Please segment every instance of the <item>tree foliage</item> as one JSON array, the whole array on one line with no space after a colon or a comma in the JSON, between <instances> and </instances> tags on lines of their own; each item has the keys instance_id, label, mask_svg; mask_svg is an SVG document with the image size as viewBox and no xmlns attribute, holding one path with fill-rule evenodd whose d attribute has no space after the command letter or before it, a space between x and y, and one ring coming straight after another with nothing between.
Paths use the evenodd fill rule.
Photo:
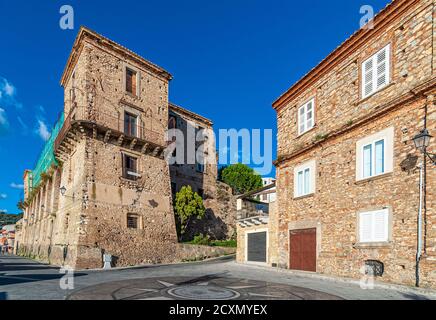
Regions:
<instances>
[{"instance_id":1,"label":"tree foliage","mask_svg":"<svg viewBox=\"0 0 436 320\"><path fill-rule=\"evenodd\" d=\"M203 199L195 192L193 192L191 186L183 186L180 191L176 194L175 205L175 213L178 220L178 224L180 229L180 237L182 238L188 227L193 218L199 219L203 219L206 210L203 203Z\"/></svg>"},{"instance_id":2,"label":"tree foliage","mask_svg":"<svg viewBox=\"0 0 436 320\"><path fill-rule=\"evenodd\" d=\"M221 173L222 181L231 186L235 194L243 194L257 189L262 187L262 180L261 176L257 174L253 169L244 164L238 164L231 165L223 169Z\"/></svg>"}]
</instances>

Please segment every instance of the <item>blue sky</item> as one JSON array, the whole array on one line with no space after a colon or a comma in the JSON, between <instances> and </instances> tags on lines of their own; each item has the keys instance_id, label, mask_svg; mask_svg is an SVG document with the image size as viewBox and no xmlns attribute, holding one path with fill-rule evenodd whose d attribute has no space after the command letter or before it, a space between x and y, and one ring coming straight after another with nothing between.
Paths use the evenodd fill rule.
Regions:
<instances>
[{"instance_id":1,"label":"blue sky","mask_svg":"<svg viewBox=\"0 0 436 320\"><path fill-rule=\"evenodd\" d=\"M170 85L170 101L212 119L216 129L223 128L273 129L273 160L275 156L276 117L270 104L291 85L311 69L358 28L361 16L359 12L361 5L372 5L376 13L387 4L388 0L371 0L363 2L357 0L325 1L256 0L186 1L10 1L0 0L0 209L12 214L17 212L16 204L22 195L22 176L24 169L32 169L55 121L63 107L63 91L58 82L80 25L85 25L127 47L169 71L175 77ZM75 15L75 30L63 30L59 27L60 7L65 4L72 5Z\"/></svg>"}]
</instances>

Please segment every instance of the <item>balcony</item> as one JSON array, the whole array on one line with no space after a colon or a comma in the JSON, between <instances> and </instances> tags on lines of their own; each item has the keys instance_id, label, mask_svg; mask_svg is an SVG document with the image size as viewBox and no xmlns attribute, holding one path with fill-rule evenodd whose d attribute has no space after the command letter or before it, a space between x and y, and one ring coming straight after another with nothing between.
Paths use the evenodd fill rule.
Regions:
<instances>
[{"instance_id":1,"label":"balcony","mask_svg":"<svg viewBox=\"0 0 436 320\"><path fill-rule=\"evenodd\" d=\"M73 150L74 146L81 136L87 135L99 140L101 140L105 143L112 143L136 151L154 156L162 157L166 145L164 131L155 131L151 126L137 125L135 130L131 130L125 131L125 125L123 115L117 112L111 113L104 111L96 111L83 107L74 106L65 118L63 125L58 134L54 142L54 150L56 157L62 160Z\"/></svg>"},{"instance_id":2,"label":"balcony","mask_svg":"<svg viewBox=\"0 0 436 320\"><path fill-rule=\"evenodd\" d=\"M257 190L249 192L243 195L237 197L237 210L236 217L238 225L243 228L248 227L260 225L264 225L268 224L269 220L270 203L262 202L258 200L262 195L269 194L272 192L275 192L275 183L268 185L263 187Z\"/></svg>"}]
</instances>

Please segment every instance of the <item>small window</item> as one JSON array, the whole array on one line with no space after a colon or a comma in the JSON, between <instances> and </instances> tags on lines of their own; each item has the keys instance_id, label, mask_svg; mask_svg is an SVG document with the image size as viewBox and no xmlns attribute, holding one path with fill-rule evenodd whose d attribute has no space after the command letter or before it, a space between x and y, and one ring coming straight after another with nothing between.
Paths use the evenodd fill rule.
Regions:
<instances>
[{"instance_id":1,"label":"small window","mask_svg":"<svg viewBox=\"0 0 436 320\"><path fill-rule=\"evenodd\" d=\"M168 122L168 129L176 129L177 127L177 121L175 116L170 116Z\"/></svg>"},{"instance_id":2,"label":"small window","mask_svg":"<svg viewBox=\"0 0 436 320\"><path fill-rule=\"evenodd\" d=\"M139 220L137 215L133 214L128 214L127 217L127 227L131 229L138 229L139 225L138 220Z\"/></svg>"},{"instance_id":3,"label":"small window","mask_svg":"<svg viewBox=\"0 0 436 320\"><path fill-rule=\"evenodd\" d=\"M294 178L294 196L299 197L307 195L314 193L315 187L314 189L315 179L315 161L311 161L295 168L294 173L295 177Z\"/></svg>"},{"instance_id":4,"label":"small window","mask_svg":"<svg viewBox=\"0 0 436 320\"><path fill-rule=\"evenodd\" d=\"M128 68L126 68L126 81L125 86L126 92L136 95L137 93L137 73L134 71Z\"/></svg>"},{"instance_id":5,"label":"small window","mask_svg":"<svg viewBox=\"0 0 436 320\"><path fill-rule=\"evenodd\" d=\"M363 146L363 157L362 155L363 161L363 178L367 178L379 175L385 173L385 139L380 139L382 140L375 141L369 144Z\"/></svg>"},{"instance_id":6,"label":"small window","mask_svg":"<svg viewBox=\"0 0 436 320\"><path fill-rule=\"evenodd\" d=\"M204 173L205 166L203 166L205 165L197 162L196 165L196 171L200 173Z\"/></svg>"},{"instance_id":7,"label":"small window","mask_svg":"<svg viewBox=\"0 0 436 320\"><path fill-rule=\"evenodd\" d=\"M124 133L127 135L136 137L137 135L137 121L138 117L135 115L125 112L124 117Z\"/></svg>"},{"instance_id":8,"label":"small window","mask_svg":"<svg viewBox=\"0 0 436 320\"><path fill-rule=\"evenodd\" d=\"M388 85L390 81L390 45L388 45L362 63L362 98L365 98L380 90Z\"/></svg>"},{"instance_id":9,"label":"small window","mask_svg":"<svg viewBox=\"0 0 436 320\"><path fill-rule=\"evenodd\" d=\"M173 182L171 182L171 190L173 195L175 195L177 192L177 184Z\"/></svg>"},{"instance_id":10,"label":"small window","mask_svg":"<svg viewBox=\"0 0 436 320\"><path fill-rule=\"evenodd\" d=\"M131 180L137 180L137 179L140 175L138 174L137 167L137 159L131 156L124 154L123 155L123 178L125 178Z\"/></svg>"},{"instance_id":11,"label":"small window","mask_svg":"<svg viewBox=\"0 0 436 320\"><path fill-rule=\"evenodd\" d=\"M380 210L360 213L359 220L359 242L363 243L372 242L387 242L389 239L388 229L389 217L389 209L384 209Z\"/></svg>"},{"instance_id":12,"label":"small window","mask_svg":"<svg viewBox=\"0 0 436 320\"><path fill-rule=\"evenodd\" d=\"M299 108L298 115L298 131L299 135L300 135L308 131L313 128L315 123L314 116L314 103L315 101L316 100L312 99Z\"/></svg>"}]
</instances>

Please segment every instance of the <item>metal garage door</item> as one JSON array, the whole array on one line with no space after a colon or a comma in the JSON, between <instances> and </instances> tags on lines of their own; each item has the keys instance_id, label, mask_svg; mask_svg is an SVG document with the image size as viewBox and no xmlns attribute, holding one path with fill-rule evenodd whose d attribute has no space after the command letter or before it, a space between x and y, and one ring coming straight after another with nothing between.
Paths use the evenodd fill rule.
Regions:
<instances>
[{"instance_id":1,"label":"metal garage door","mask_svg":"<svg viewBox=\"0 0 436 320\"><path fill-rule=\"evenodd\" d=\"M316 229L306 229L302 230L294 230L290 231L290 269L316 272Z\"/></svg>"},{"instance_id":2,"label":"metal garage door","mask_svg":"<svg viewBox=\"0 0 436 320\"><path fill-rule=\"evenodd\" d=\"M252 262L259 262L266 263L267 261L266 253L267 249L267 232L247 233L247 261Z\"/></svg>"}]
</instances>

